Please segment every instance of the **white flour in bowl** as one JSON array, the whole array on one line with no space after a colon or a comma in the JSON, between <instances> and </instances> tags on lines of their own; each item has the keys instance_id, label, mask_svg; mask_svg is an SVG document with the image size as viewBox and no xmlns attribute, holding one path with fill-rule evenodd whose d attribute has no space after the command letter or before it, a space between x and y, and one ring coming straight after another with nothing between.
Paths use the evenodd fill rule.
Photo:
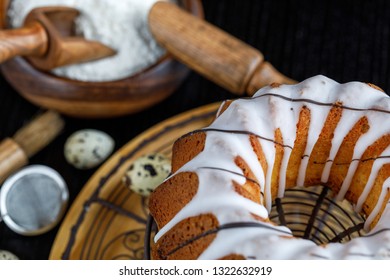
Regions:
<instances>
[{"instance_id":1,"label":"white flour in bowl","mask_svg":"<svg viewBox=\"0 0 390 280\"><path fill-rule=\"evenodd\" d=\"M25 16L34 8L42 6L68 6L76 8L82 13L76 20L77 32L81 34L86 38L92 40L96 40L114 49L118 52L115 56L96 61L62 67L53 70L54 74L76 80L100 82L116 80L128 77L146 68L156 62L165 52L156 42L150 33L147 22L147 16L150 9L157 0L121 0L117 1L109 0L12 0L9 9L8 14L11 26L16 27L20 27L23 23ZM170 0L172 3L177 1Z\"/></svg>"}]
</instances>

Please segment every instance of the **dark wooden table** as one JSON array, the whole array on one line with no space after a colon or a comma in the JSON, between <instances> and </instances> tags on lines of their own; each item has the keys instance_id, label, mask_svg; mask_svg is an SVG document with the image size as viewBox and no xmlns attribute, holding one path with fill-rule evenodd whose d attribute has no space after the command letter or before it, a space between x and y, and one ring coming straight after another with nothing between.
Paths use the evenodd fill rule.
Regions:
<instances>
[{"instance_id":1,"label":"dark wooden table","mask_svg":"<svg viewBox=\"0 0 390 280\"><path fill-rule=\"evenodd\" d=\"M358 0L289 1L267 0L225 0L223 1L203 1L207 20L262 51L268 61L286 75L299 81L317 74L322 74L341 82L345 82L355 80L374 83L386 91L390 91L390 2L385 0L370 1ZM163 102L141 113L114 119L102 120L85 120L65 117L66 125L64 132L50 145L31 159L30 163L47 165L57 170L65 179L70 189L70 202L73 201L86 182L96 170L80 171L66 163L63 153L65 139L74 131L85 128L95 128L105 131L116 140L116 151L134 137L158 122L189 109L235 96L192 72L182 85L173 95ZM10 136L36 113L40 109L26 101L0 76L0 139ZM22 259L47 259L58 227L45 234L35 237L24 237L14 233L1 222L0 227L0 249L11 251Z\"/></svg>"}]
</instances>

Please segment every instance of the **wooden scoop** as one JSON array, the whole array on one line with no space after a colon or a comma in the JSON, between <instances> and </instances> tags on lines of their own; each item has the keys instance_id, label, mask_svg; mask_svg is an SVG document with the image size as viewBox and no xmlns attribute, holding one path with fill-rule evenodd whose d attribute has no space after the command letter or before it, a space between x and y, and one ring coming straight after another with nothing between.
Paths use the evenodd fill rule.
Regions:
<instances>
[{"instance_id":1,"label":"wooden scoop","mask_svg":"<svg viewBox=\"0 0 390 280\"><path fill-rule=\"evenodd\" d=\"M260 88L271 83L292 84L297 82L279 73L270 63L264 61L264 58L261 52L214 26L190 14L171 3L165 2L157 2L152 8L149 14L149 25L152 33L156 40L165 48L178 60L197 72L214 82L234 93L241 95L245 93L252 95Z\"/></svg>"},{"instance_id":2,"label":"wooden scoop","mask_svg":"<svg viewBox=\"0 0 390 280\"><path fill-rule=\"evenodd\" d=\"M26 18L23 28L0 31L0 63L17 55L27 56L33 65L39 69L48 70L65 65L95 60L116 54L114 50L98 42L85 40L84 38L74 36L74 19L80 14L76 9L65 7L43 7L32 10Z\"/></svg>"}]
</instances>

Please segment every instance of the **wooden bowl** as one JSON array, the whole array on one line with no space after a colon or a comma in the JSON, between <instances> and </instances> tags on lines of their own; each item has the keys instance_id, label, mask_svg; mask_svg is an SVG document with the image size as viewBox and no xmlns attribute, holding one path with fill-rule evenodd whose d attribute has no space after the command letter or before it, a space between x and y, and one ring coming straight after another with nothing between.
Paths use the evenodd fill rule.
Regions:
<instances>
[{"instance_id":1,"label":"wooden bowl","mask_svg":"<svg viewBox=\"0 0 390 280\"><path fill-rule=\"evenodd\" d=\"M170 55L166 53L158 62L144 70L130 77L116 81L104 82L85 82L59 77L47 72L36 69L25 58L17 57L2 64L1 69L4 77L22 96L34 104L46 108L52 109L69 116L84 118L103 118L120 116L141 111L161 101L169 96L181 83L188 74L190 70L185 66L173 59ZM203 18L203 8L200 0L180 0L182 7L197 17ZM0 0L0 23L3 28L6 23L6 12L9 0Z\"/></svg>"}]
</instances>

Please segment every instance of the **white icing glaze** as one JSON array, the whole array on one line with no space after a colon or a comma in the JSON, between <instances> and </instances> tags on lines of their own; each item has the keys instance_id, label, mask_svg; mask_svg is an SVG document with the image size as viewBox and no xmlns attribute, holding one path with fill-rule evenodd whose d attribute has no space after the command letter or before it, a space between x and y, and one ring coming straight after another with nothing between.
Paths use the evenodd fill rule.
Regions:
<instances>
[{"instance_id":1,"label":"white icing glaze","mask_svg":"<svg viewBox=\"0 0 390 280\"><path fill-rule=\"evenodd\" d=\"M182 167L177 173L188 171L195 172L199 180L198 192L195 196L155 237L155 241L183 219L205 213L213 213L220 225L243 222L255 223L261 227L232 228L219 231L210 245L201 255L199 259L215 259L231 254L239 254L248 258L267 259L367 259L390 258L390 207L388 202L378 223L366 236L355 238L345 244L333 243L318 247L313 241L293 237L289 228L255 220L253 214L267 219L274 197L271 197L271 176L275 160L275 130L280 129L283 139L284 153L280 170L278 197L283 197L285 189L286 173L288 162L295 140L297 124L302 107L306 106L310 111L311 117L305 154L300 165L296 186L304 185L309 157L316 143L333 104L341 104L344 108L339 122L335 130L331 149L320 180L326 184L330 175L332 164L345 136L362 116L367 117L370 128L356 143L353 158L337 199L342 199L350 186L359 162L367 147L383 136L390 133L389 121L390 117L390 99L386 94L363 83L355 82L340 84L324 76L316 76L296 85L285 85L260 89L251 99L240 99L233 102L224 112L218 111L218 118L205 130L207 135L204 150L192 160ZM241 156L255 175L265 199L262 206L236 194L233 187L233 180L241 184L246 180L234 161L237 156ZM360 211L375 181L376 176L383 165L390 163L390 146L373 163L371 174L355 208ZM250 143L248 134L238 132L246 131L258 137L268 165L266 173L261 167ZM364 226L368 229L380 210L390 186L389 177L384 183L376 207L368 217ZM227 134L226 130L236 132Z\"/></svg>"}]
</instances>

